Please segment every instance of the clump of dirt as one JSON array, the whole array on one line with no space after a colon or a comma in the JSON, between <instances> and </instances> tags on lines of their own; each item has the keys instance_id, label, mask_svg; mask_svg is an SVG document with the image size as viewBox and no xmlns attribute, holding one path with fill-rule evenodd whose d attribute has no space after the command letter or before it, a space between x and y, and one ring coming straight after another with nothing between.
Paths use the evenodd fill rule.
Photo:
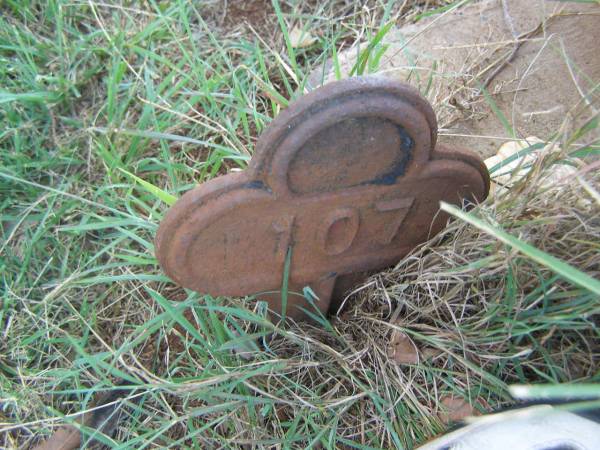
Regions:
<instances>
[{"instance_id":1,"label":"clump of dirt","mask_svg":"<svg viewBox=\"0 0 600 450\"><path fill-rule=\"evenodd\" d=\"M230 0L226 2L226 7L223 12L222 25L225 32L227 32L238 29L247 29L249 25L262 36L270 36L269 29L276 25L276 19L272 2L268 0Z\"/></svg>"}]
</instances>

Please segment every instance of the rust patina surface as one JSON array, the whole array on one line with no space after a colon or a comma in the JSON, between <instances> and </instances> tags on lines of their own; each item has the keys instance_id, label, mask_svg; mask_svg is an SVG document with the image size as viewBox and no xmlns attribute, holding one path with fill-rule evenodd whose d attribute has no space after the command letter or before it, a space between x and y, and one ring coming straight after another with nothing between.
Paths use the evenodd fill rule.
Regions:
<instances>
[{"instance_id":1,"label":"rust patina surface","mask_svg":"<svg viewBox=\"0 0 600 450\"><path fill-rule=\"evenodd\" d=\"M287 316L301 318L304 314L300 308L311 308L301 293L304 286L310 286L320 299L315 303L324 313L329 310L332 298L338 298L367 272L391 266L417 245L440 231L449 217L438 210L440 200L459 205L464 201L482 201L490 189L488 173L481 159L467 151L436 145L437 127L435 115L429 103L410 87L393 81L374 77L358 77L329 84L291 103L268 127L259 139L253 158L245 171L222 176L200 185L187 193L167 212L156 237L156 253L161 266L169 277L184 287L215 296L241 296L253 294L268 301L273 312L281 312L281 289L287 252L291 252Z\"/></svg>"}]
</instances>

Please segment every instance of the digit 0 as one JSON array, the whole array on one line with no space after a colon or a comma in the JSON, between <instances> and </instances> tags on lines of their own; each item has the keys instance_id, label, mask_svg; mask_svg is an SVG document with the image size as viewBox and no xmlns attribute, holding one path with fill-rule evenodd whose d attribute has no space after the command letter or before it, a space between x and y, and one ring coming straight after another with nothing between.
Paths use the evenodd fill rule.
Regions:
<instances>
[{"instance_id":1,"label":"digit 0","mask_svg":"<svg viewBox=\"0 0 600 450\"><path fill-rule=\"evenodd\" d=\"M337 255L342 253L348 249L352 244L358 231L360 222L358 210L354 208L341 208L333 211L328 215L322 224L319 234L319 240L325 252L330 255Z\"/></svg>"}]
</instances>

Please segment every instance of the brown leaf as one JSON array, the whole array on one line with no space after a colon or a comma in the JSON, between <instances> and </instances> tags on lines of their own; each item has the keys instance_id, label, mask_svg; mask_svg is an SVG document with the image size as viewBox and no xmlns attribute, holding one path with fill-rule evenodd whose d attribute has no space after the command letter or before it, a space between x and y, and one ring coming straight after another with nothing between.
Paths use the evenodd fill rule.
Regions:
<instances>
[{"instance_id":1,"label":"brown leaf","mask_svg":"<svg viewBox=\"0 0 600 450\"><path fill-rule=\"evenodd\" d=\"M441 406L438 416L441 422L447 424L460 421L470 416L478 415L478 412L472 407L470 403L459 397L451 396L442 397Z\"/></svg>"},{"instance_id":2,"label":"brown leaf","mask_svg":"<svg viewBox=\"0 0 600 450\"><path fill-rule=\"evenodd\" d=\"M409 336L402 332L398 331L394 331L391 338L388 348L388 356L394 360L397 364L417 364L419 361L419 356L417 347L412 341Z\"/></svg>"},{"instance_id":3,"label":"brown leaf","mask_svg":"<svg viewBox=\"0 0 600 450\"><path fill-rule=\"evenodd\" d=\"M69 425L60 428L55 432L46 440L37 446L32 450L72 450L77 449L80 445L80 434L78 429L73 426Z\"/></svg>"},{"instance_id":4,"label":"brown leaf","mask_svg":"<svg viewBox=\"0 0 600 450\"><path fill-rule=\"evenodd\" d=\"M96 397L94 404L94 408L86 412L78 417L77 421L87 427L95 429L106 435L112 435L115 430L122 416L123 399L132 393L129 389L118 388L99 393ZM52 434L49 438L36 446L33 450L73 450L79 447L81 443L81 437L78 428L72 425L65 425ZM125 385L126 381L121 381L116 386ZM139 401L140 397L129 401L135 402ZM87 444L92 444L96 441L92 441Z\"/></svg>"},{"instance_id":5,"label":"brown leaf","mask_svg":"<svg viewBox=\"0 0 600 450\"><path fill-rule=\"evenodd\" d=\"M444 353L442 350L435 348L431 347L427 347L421 351L425 360L432 359L436 358Z\"/></svg>"}]
</instances>

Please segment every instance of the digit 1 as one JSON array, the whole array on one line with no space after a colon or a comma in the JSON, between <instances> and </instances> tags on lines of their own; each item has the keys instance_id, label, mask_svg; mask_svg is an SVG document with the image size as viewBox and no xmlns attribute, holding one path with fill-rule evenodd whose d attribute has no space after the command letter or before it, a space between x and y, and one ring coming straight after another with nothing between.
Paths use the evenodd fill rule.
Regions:
<instances>
[{"instance_id":1,"label":"digit 1","mask_svg":"<svg viewBox=\"0 0 600 450\"><path fill-rule=\"evenodd\" d=\"M293 229L295 218L293 215L281 217L273 222L272 226L276 235L276 240L275 253L277 260L283 263L285 261L288 249L292 243Z\"/></svg>"}]
</instances>

